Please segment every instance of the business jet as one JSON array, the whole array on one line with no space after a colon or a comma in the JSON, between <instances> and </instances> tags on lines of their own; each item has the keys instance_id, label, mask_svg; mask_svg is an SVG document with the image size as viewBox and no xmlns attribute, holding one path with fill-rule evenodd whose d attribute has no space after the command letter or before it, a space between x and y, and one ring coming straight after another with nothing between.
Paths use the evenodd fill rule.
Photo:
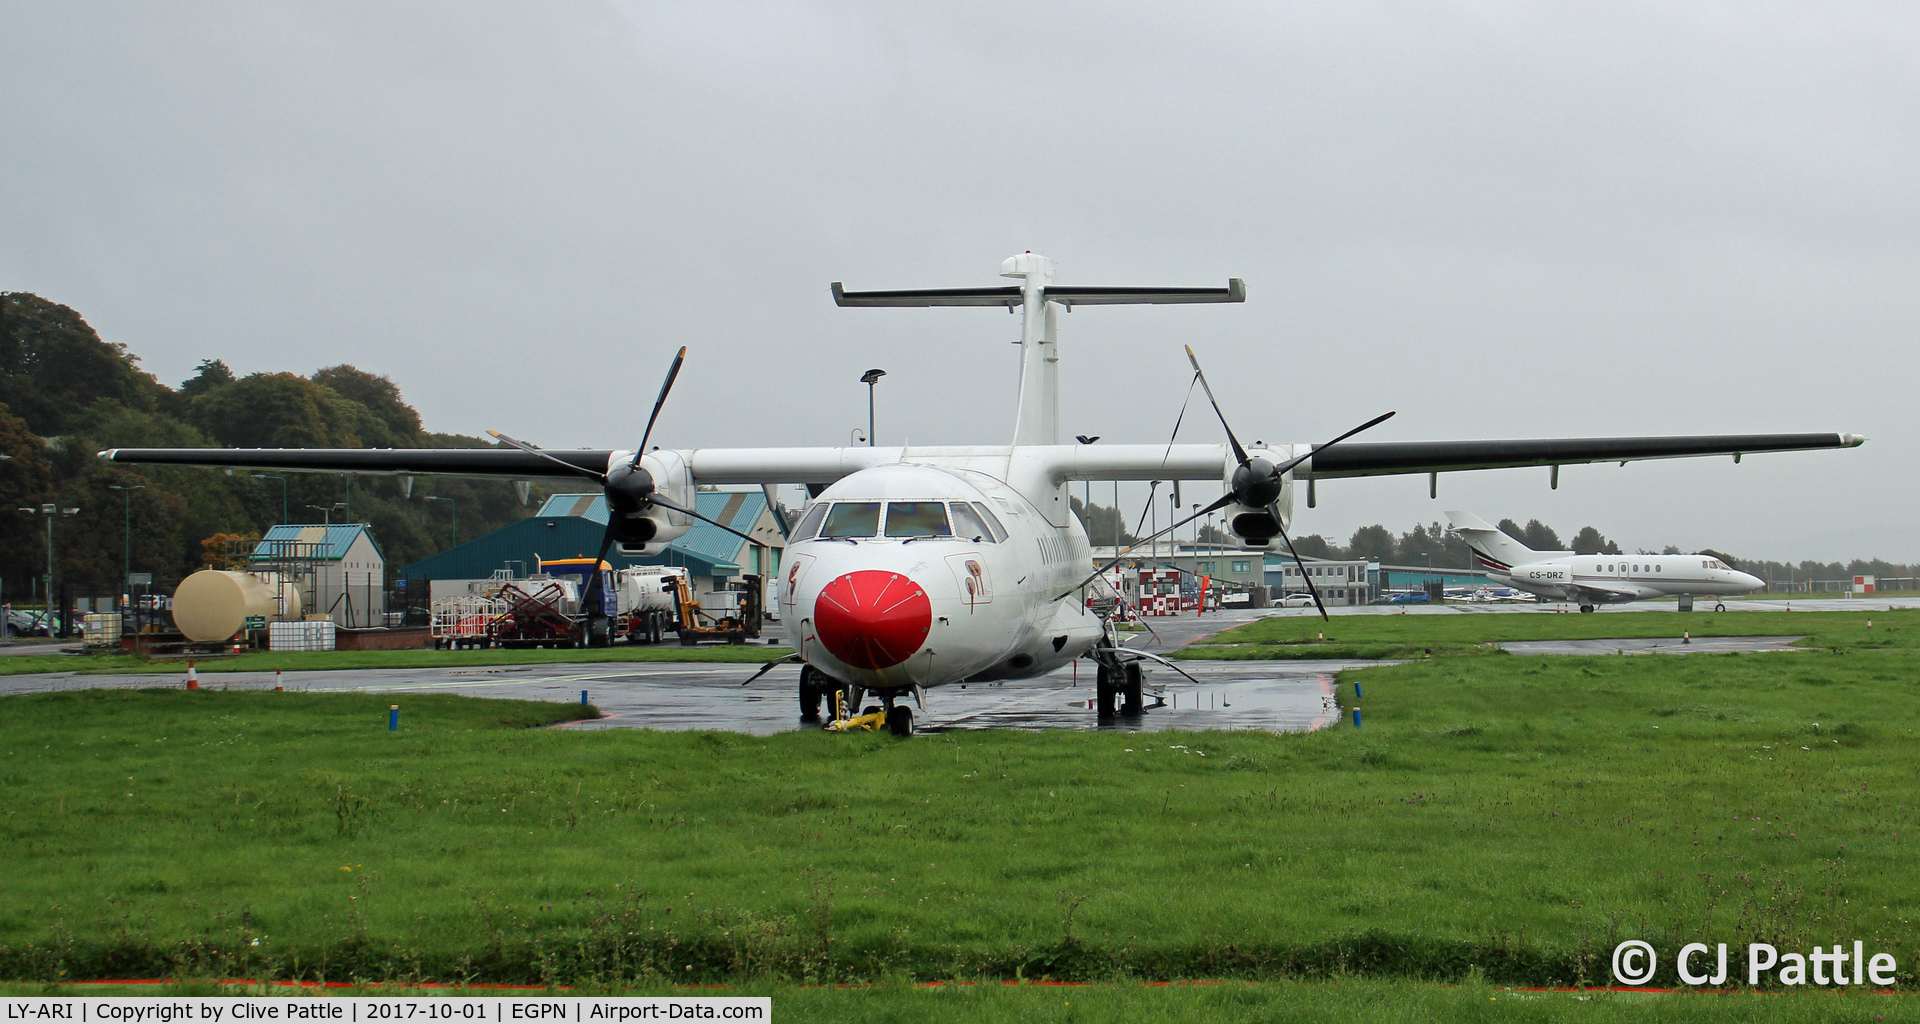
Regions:
<instances>
[{"instance_id":1,"label":"business jet","mask_svg":"<svg viewBox=\"0 0 1920 1024\"><path fill-rule=\"evenodd\" d=\"M1452 531L1467 543L1490 579L1552 600L1577 602L1581 612L1592 613L1597 605L1674 596L1680 599L1680 611L1691 611L1695 596L1720 597L1749 593L1766 586L1763 580L1732 568L1716 557L1702 554L1649 555L1583 555L1568 551L1533 551L1472 513L1458 510L1446 512ZM1725 611L1724 604L1716 603L1716 610Z\"/></svg>"},{"instance_id":2,"label":"business jet","mask_svg":"<svg viewBox=\"0 0 1920 1024\"><path fill-rule=\"evenodd\" d=\"M658 553L698 520L696 486L805 484L816 496L791 534L778 599L780 613L792 625L802 717L817 716L822 698L841 690L857 704L865 693L881 699L890 731L909 735L913 719L902 698L951 683L1039 676L1083 656L1096 662L1097 714L1140 714L1142 660L1164 660L1123 646L1099 595L1103 567L1093 569L1088 537L1069 507L1068 485L1080 481L1219 480L1225 492L1218 500L1139 543L1145 544L1219 511L1243 549L1271 550L1276 538L1294 555L1288 534L1297 483L1323 480L1382 475L1444 472L1647 459L1851 447L1865 440L1845 433L1373 443L1342 443L1392 414L1383 414L1322 444L1244 443L1229 425L1190 347L1188 357L1222 426L1224 444L1060 444L1058 314L1086 305L1244 302L1247 291L1239 278L1223 287L1086 287L1057 285L1055 262L1031 251L1005 260L1000 275L1018 283L993 287L860 291L830 286L840 307L1002 307L1022 313L1021 369L1010 444L977 446L680 448L649 447L649 441L687 350L674 358L637 447L614 450L550 450L494 432L502 447L491 449L118 449L99 453L107 462L363 474L589 478L604 488L611 512L602 545L634 557ZM603 643L605 626L595 623L589 635Z\"/></svg>"}]
</instances>

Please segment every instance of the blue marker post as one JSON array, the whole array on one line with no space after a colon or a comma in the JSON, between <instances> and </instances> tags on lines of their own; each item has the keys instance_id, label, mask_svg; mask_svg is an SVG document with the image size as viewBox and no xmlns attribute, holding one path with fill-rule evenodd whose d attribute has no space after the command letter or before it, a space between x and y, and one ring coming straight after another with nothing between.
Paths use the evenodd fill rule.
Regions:
<instances>
[{"instance_id":1,"label":"blue marker post","mask_svg":"<svg viewBox=\"0 0 1920 1024\"><path fill-rule=\"evenodd\" d=\"M588 691L583 689L581 692L580 702L582 706L586 706L588 703Z\"/></svg>"},{"instance_id":2,"label":"blue marker post","mask_svg":"<svg viewBox=\"0 0 1920 1024\"><path fill-rule=\"evenodd\" d=\"M1362 687L1360 683L1356 682L1354 685L1356 699L1362 698Z\"/></svg>"},{"instance_id":3,"label":"blue marker post","mask_svg":"<svg viewBox=\"0 0 1920 1024\"><path fill-rule=\"evenodd\" d=\"M1362 723L1361 709L1356 708L1352 710L1352 723L1355 728L1361 727Z\"/></svg>"},{"instance_id":4,"label":"blue marker post","mask_svg":"<svg viewBox=\"0 0 1920 1024\"><path fill-rule=\"evenodd\" d=\"M397 731L399 715L399 705L390 705L389 712L389 731Z\"/></svg>"}]
</instances>

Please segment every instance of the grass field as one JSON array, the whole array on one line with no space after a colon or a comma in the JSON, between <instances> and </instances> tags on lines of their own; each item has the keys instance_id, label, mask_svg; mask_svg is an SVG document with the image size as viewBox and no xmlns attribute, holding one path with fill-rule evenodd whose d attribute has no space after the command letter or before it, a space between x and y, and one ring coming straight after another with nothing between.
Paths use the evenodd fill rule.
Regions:
<instances>
[{"instance_id":1,"label":"grass field","mask_svg":"<svg viewBox=\"0 0 1920 1024\"><path fill-rule=\"evenodd\" d=\"M1298 735L960 732L911 739L809 732L773 736L526 729L577 713L579 707L407 695L399 734L385 731L385 696L89 690L0 699L0 852L0 976L301 976L556 981L606 979L1399 978L1530 984L1606 981L1606 953L1623 937L1805 948L1845 936L1898 955L1904 982L1920 893L1910 882L1920 789L1913 728L1920 725L1913 650L1777 655L1447 659L1346 674L1342 698L1364 683L1366 726Z\"/></svg>"},{"instance_id":2,"label":"grass field","mask_svg":"<svg viewBox=\"0 0 1920 1024\"><path fill-rule=\"evenodd\" d=\"M1140 983L1077 985L914 985L898 982L847 988L758 983L725 988L673 989L655 986L570 989L577 994L770 997L775 1018L781 1022L883 1021L904 1024L1028 1024L1032 1022L1143 1022L1147 1024L1265 1024L1291 1021L1390 1024L1446 1020L1602 1024L1744 1021L1808 1022L1908 1020L1920 1009L1920 999L1909 995L1813 993L1794 994L1684 994L1520 991L1474 982L1453 986L1347 978L1338 982L1144 985ZM0 996L256 995L288 993L283 988L186 983L152 987L0 985ZM333 990L328 994L364 996L422 995L463 996L530 995L479 989L431 990L359 987Z\"/></svg>"},{"instance_id":3,"label":"grass field","mask_svg":"<svg viewBox=\"0 0 1920 1024\"><path fill-rule=\"evenodd\" d=\"M269 651L194 660L198 672L236 672L422 668L560 663L645 662L693 662L760 663L793 653L789 647L757 645L712 645L696 647L622 645L614 648L275 652ZM0 656L0 675L58 672L86 674L185 672L184 658L158 659L119 653L75 655L57 654Z\"/></svg>"},{"instance_id":4,"label":"grass field","mask_svg":"<svg viewBox=\"0 0 1920 1024\"><path fill-rule=\"evenodd\" d=\"M1272 616L1231 628L1182 649L1177 657L1206 659L1401 658L1423 656L1430 647L1434 656L1472 656L1498 652L1481 644L1510 641L1672 637L1684 630L1701 637L1764 636L1805 636L1801 646L1856 649L1920 647L1920 610L1887 611L1884 607L1874 612L1756 612L1718 613L1626 612L1583 614L1536 612L1338 616L1327 622L1315 616Z\"/></svg>"}]
</instances>

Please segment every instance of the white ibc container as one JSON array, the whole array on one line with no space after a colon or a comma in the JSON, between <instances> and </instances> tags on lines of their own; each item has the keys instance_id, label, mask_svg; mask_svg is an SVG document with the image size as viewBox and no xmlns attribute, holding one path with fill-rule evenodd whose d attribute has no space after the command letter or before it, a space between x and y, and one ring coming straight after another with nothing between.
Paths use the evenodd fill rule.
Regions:
<instances>
[{"instance_id":1,"label":"white ibc container","mask_svg":"<svg viewBox=\"0 0 1920 1024\"><path fill-rule=\"evenodd\" d=\"M329 620L276 622L269 625L269 648L278 651L329 651L335 649L336 641L335 624Z\"/></svg>"}]
</instances>

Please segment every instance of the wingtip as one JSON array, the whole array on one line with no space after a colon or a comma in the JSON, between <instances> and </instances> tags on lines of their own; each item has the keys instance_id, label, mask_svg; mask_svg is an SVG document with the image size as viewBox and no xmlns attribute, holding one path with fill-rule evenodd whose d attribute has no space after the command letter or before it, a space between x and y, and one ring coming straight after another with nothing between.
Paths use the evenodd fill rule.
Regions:
<instances>
[{"instance_id":1,"label":"wingtip","mask_svg":"<svg viewBox=\"0 0 1920 1024\"><path fill-rule=\"evenodd\" d=\"M1842 435L1843 444L1847 447L1857 447L1865 443L1869 440L1866 436L1855 434L1847 433Z\"/></svg>"}]
</instances>

